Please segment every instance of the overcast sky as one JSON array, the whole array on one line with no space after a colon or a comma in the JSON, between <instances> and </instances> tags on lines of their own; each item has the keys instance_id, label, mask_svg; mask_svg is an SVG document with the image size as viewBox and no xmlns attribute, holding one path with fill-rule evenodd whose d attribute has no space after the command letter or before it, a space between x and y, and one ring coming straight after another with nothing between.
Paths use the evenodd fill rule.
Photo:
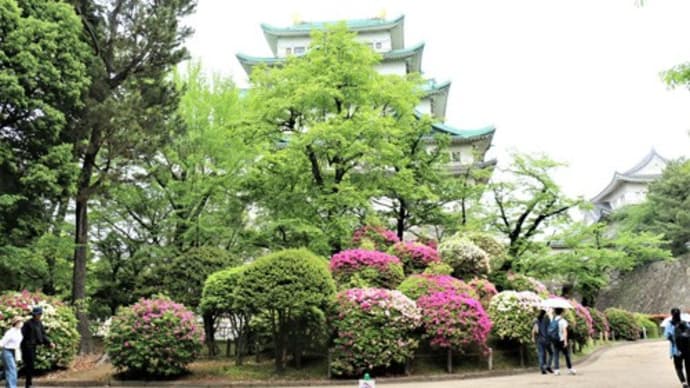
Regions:
<instances>
[{"instance_id":1,"label":"overcast sky","mask_svg":"<svg viewBox=\"0 0 690 388\"><path fill-rule=\"evenodd\" d=\"M422 68L425 77L452 81L446 119L449 125L469 129L494 123L497 130L490 153L504 165L507 151L541 152L570 165L555 176L567 194L590 198L606 186L615 170L623 171L631 167L653 147L665 157L690 156L690 90L669 90L662 82L659 73L679 63L690 61L690 0L648 0L643 8L636 7L633 0L477 0L473 1L315 0L253 0L247 1L199 0L197 13L187 21L197 32L187 43L193 58L200 59L206 69L232 76L239 86L247 87L247 76L234 56L238 52L260 56L271 54L260 27L262 22L280 26L292 25L293 20L316 21L376 17L384 12L388 19L405 14L405 45L426 42Z\"/></svg>"}]
</instances>

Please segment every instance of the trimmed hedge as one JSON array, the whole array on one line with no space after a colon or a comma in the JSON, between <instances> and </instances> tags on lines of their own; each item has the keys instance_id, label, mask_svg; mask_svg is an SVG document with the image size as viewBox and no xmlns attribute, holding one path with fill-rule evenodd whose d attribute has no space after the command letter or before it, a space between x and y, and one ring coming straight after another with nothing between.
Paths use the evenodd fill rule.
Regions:
<instances>
[{"instance_id":1,"label":"trimmed hedge","mask_svg":"<svg viewBox=\"0 0 690 388\"><path fill-rule=\"evenodd\" d=\"M614 334L616 339L624 339L634 341L640 339L640 327L636 319L634 314L626 310L617 308L607 308L604 312L608 320L611 330Z\"/></svg>"}]
</instances>

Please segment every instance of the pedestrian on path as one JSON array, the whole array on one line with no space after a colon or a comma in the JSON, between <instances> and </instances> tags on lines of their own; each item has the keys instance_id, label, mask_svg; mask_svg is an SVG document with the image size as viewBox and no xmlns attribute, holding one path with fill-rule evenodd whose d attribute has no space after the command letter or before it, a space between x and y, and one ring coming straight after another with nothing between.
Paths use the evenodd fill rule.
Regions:
<instances>
[{"instance_id":1,"label":"pedestrian on path","mask_svg":"<svg viewBox=\"0 0 690 388\"><path fill-rule=\"evenodd\" d=\"M563 308L555 308L554 311L555 315L556 315L549 325L549 334L554 350L554 375L560 375L559 365L560 351L564 354L569 375L575 375L576 371L572 367L569 349L568 334L568 321L562 316L563 312Z\"/></svg>"},{"instance_id":2,"label":"pedestrian on path","mask_svg":"<svg viewBox=\"0 0 690 388\"><path fill-rule=\"evenodd\" d=\"M36 349L38 345L45 345L54 348L54 344L49 339L46 334L45 329L41 321L43 311L40 306L37 306L32 309L32 318L25 322L22 328L23 340L21 343L21 350L23 355L25 368L24 369L26 382L25 387L30 388L32 385L32 380L34 372L34 366L36 354Z\"/></svg>"},{"instance_id":3,"label":"pedestrian on path","mask_svg":"<svg viewBox=\"0 0 690 388\"><path fill-rule=\"evenodd\" d=\"M536 346L540 369L542 374L553 373L551 366L553 355L552 347L548 335L548 330L550 322L550 318L547 314L545 309L541 309L538 316L534 322L532 332L532 339Z\"/></svg>"},{"instance_id":4,"label":"pedestrian on path","mask_svg":"<svg viewBox=\"0 0 690 388\"><path fill-rule=\"evenodd\" d=\"M11 326L0 340L0 348L2 352L2 359L4 367L5 381L5 388L17 388L17 362L21 360L21 353L19 348L23 338L21 330L23 319L20 317L14 317L11 321Z\"/></svg>"},{"instance_id":5,"label":"pedestrian on path","mask_svg":"<svg viewBox=\"0 0 690 388\"><path fill-rule=\"evenodd\" d=\"M690 377L690 326L681 320L681 313L679 308L673 308L671 311L671 319L670 324L666 325L664 334L670 343L670 356L673 360L676 373L683 387L688 388L687 378ZM683 372L683 363L685 367L685 375Z\"/></svg>"}]
</instances>

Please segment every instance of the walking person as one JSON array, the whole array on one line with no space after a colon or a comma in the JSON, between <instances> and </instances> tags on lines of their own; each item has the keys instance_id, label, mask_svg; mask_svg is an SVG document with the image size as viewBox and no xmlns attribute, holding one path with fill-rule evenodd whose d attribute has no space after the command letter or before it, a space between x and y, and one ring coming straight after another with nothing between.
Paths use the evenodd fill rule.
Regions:
<instances>
[{"instance_id":1,"label":"walking person","mask_svg":"<svg viewBox=\"0 0 690 388\"><path fill-rule=\"evenodd\" d=\"M664 335L670 342L670 355L673 360L674 366L678 377L683 387L687 388L689 386L687 380L690 376L690 326L685 322L681 320L681 311L677 308L671 309L671 321L665 328ZM685 368L685 376L683 372L683 365Z\"/></svg>"},{"instance_id":2,"label":"walking person","mask_svg":"<svg viewBox=\"0 0 690 388\"><path fill-rule=\"evenodd\" d=\"M541 370L541 374L553 373L551 366L553 356L553 352L550 340L548 334L548 330L550 322L550 319L545 310L541 309L538 316L534 322L532 332L532 339L536 346L540 370Z\"/></svg>"},{"instance_id":3,"label":"walking person","mask_svg":"<svg viewBox=\"0 0 690 388\"><path fill-rule=\"evenodd\" d=\"M560 359L560 351L564 354L569 375L575 375L576 371L572 367L569 349L568 334L568 321L562 316L563 312L563 308L555 308L554 310L555 316L549 325L549 334L554 350L554 375L560 375L559 365Z\"/></svg>"},{"instance_id":4,"label":"walking person","mask_svg":"<svg viewBox=\"0 0 690 388\"><path fill-rule=\"evenodd\" d=\"M43 310L39 305L32 309L32 318L25 322L22 328L23 341L21 343L21 349L23 356L25 368L25 387L28 388L32 386L32 380L34 373L34 366L36 354L36 349L38 345L45 345L54 348L54 344L50 341L45 332L45 329L41 321Z\"/></svg>"},{"instance_id":5,"label":"walking person","mask_svg":"<svg viewBox=\"0 0 690 388\"><path fill-rule=\"evenodd\" d=\"M23 319L20 317L14 317L11 321L11 326L0 340L0 348L2 352L2 359L4 367L5 381L5 388L17 388L17 362L21 360L21 353L19 348L23 338L21 330Z\"/></svg>"}]
</instances>

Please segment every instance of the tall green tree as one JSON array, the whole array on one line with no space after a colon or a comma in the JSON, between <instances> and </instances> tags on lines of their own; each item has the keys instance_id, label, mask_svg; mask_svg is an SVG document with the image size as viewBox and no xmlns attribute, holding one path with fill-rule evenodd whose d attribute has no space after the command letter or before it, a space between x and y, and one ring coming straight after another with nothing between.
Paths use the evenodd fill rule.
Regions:
<instances>
[{"instance_id":1,"label":"tall green tree","mask_svg":"<svg viewBox=\"0 0 690 388\"><path fill-rule=\"evenodd\" d=\"M92 81L86 99L85 108L76 114L71 123L74 145L74 157L80 165L75 201L75 243L72 300L76 306L82 341L80 347L82 352L88 352L92 349L85 305L89 235L89 202L114 182L132 172L131 167L134 163L148 159L169 140L169 132L165 130L177 108L178 95L169 75L175 65L185 58L187 53L182 44L192 31L180 22L195 9L194 0L105 0L97 2L86 0L71 0L82 20L85 41L90 45L94 59L89 63L89 72Z\"/></svg>"},{"instance_id":2,"label":"tall green tree","mask_svg":"<svg viewBox=\"0 0 690 388\"><path fill-rule=\"evenodd\" d=\"M83 105L82 98L89 84L86 62L91 57L88 47L81 39L81 22L71 6L65 3L30 0L0 0L0 254L3 258L0 269L3 278L8 280L2 287L12 288L21 287L42 288L53 295L56 291L55 279L48 277L56 271L56 262L63 259L47 249L46 242L50 239L60 240L68 198L74 191L78 168L72 160L72 147L66 134L72 114Z\"/></svg>"},{"instance_id":3,"label":"tall green tree","mask_svg":"<svg viewBox=\"0 0 690 388\"><path fill-rule=\"evenodd\" d=\"M567 211L577 205L579 201L567 197L556 183L551 176L553 170L563 165L544 156L536 156L514 154L512 164L501 180L490 184L493 200L495 206L492 210L496 213L489 216L488 222L509 241L508 253L509 257L502 265L501 270L510 270L515 261L519 261L521 256L531 248L535 240L547 227L568 219Z\"/></svg>"},{"instance_id":4,"label":"tall green tree","mask_svg":"<svg viewBox=\"0 0 690 388\"><path fill-rule=\"evenodd\" d=\"M303 57L290 57L284 66L276 68L257 68L252 72L250 99L252 114L248 131L263 138L265 147L253 170L253 177L248 189L255 197L270 231L275 231L275 238L269 238L272 244L286 247L307 246L321 253L339 251L354 228L372 212L371 199L385 196L384 183L394 169L391 161L404 159L404 152L398 140L410 136L418 139L420 128L414 109L420 97L419 75L404 77L378 74L373 66L381 59L371 49L355 40L355 34L349 32L343 24L313 33L310 49Z\"/></svg>"}]
</instances>

